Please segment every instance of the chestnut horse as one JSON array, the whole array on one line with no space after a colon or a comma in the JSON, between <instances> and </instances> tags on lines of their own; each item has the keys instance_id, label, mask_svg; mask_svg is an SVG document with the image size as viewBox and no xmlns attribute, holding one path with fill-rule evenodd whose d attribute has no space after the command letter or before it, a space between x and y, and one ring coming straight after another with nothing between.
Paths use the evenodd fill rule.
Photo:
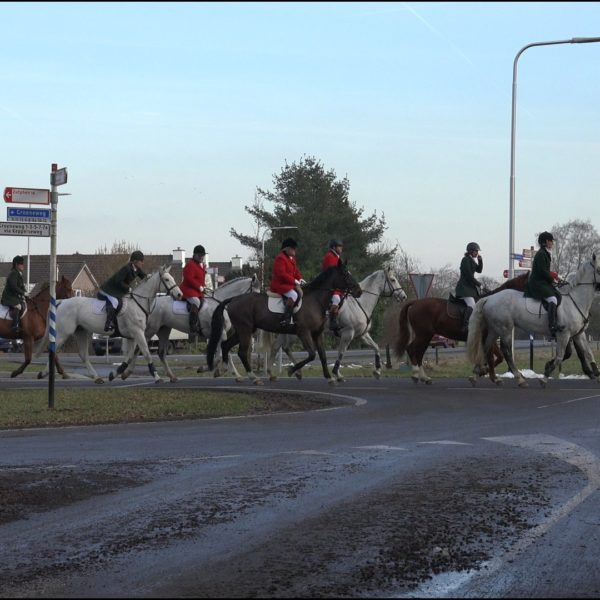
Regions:
<instances>
[{"instance_id":1,"label":"chestnut horse","mask_svg":"<svg viewBox=\"0 0 600 600\"><path fill-rule=\"evenodd\" d=\"M15 377L21 374L31 362L34 342L44 337L46 330L46 326L50 297L49 284L45 282L39 292L35 296L26 298L27 309L20 321L20 331L11 330L12 320L8 318L0 318L0 336L9 339L22 339L25 362L18 368L11 373L11 377ZM56 286L56 299L62 299L74 297L71 281L63 275L61 279Z\"/></svg>"},{"instance_id":2,"label":"chestnut horse","mask_svg":"<svg viewBox=\"0 0 600 600\"><path fill-rule=\"evenodd\" d=\"M438 334L453 339L466 342L467 337L463 328L463 320L462 315L450 316L448 312L449 306L448 300L441 298L432 297L413 300L405 303L399 315L399 334L393 345L395 353L399 359L406 351L413 370L412 378L415 383L422 381L430 385L433 381L425 372L423 368L423 357L434 334ZM494 342L487 357L487 363L491 380L496 381L495 368L504 359L496 343ZM529 273L525 273L508 281L502 285L484 296L494 294L505 289L524 290Z\"/></svg>"}]
</instances>

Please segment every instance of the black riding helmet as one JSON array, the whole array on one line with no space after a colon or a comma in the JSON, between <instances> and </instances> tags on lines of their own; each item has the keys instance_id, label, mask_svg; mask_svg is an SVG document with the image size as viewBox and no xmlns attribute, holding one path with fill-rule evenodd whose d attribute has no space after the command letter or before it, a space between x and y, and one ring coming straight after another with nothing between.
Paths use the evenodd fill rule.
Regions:
<instances>
[{"instance_id":1,"label":"black riding helmet","mask_svg":"<svg viewBox=\"0 0 600 600\"><path fill-rule=\"evenodd\" d=\"M130 259L131 262L138 261L144 261L144 255L141 251L137 250L133 252L132 253Z\"/></svg>"},{"instance_id":2,"label":"black riding helmet","mask_svg":"<svg viewBox=\"0 0 600 600\"><path fill-rule=\"evenodd\" d=\"M197 254L201 256L207 255L206 254L206 252L204 246L200 245L196 245L193 250L193 254Z\"/></svg>"},{"instance_id":3,"label":"black riding helmet","mask_svg":"<svg viewBox=\"0 0 600 600\"><path fill-rule=\"evenodd\" d=\"M343 246L343 242L341 240L337 239L331 239L329 243L329 248L332 249L338 246Z\"/></svg>"},{"instance_id":4,"label":"black riding helmet","mask_svg":"<svg viewBox=\"0 0 600 600\"><path fill-rule=\"evenodd\" d=\"M553 237L552 233L548 232L549 231L544 231L539 235L538 240L538 244L541 246L545 246L546 242L550 241L554 241L554 237Z\"/></svg>"},{"instance_id":5,"label":"black riding helmet","mask_svg":"<svg viewBox=\"0 0 600 600\"><path fill-rule=\"evenodd\" d=\"M469 242L466 247L466 251L469 252L480 251L480 246L475 242Z\"/></svg>"},{"instance_id":6,"label":"black riding helmet","mask_svg":"<svg viewBox=\"0 0 600 600\"><path fill-rule=\"evenodd\" d=\"M297 247L297 242L292 238L287 238L282 242L281 249L289 248L287 247L296 249Z\"/></svg>"},{"instance_id":7,"label":"black riding helmet","mask_svg":"<svg viewBox=\"0 0 600 600\"><path fill-rule=\"evenodd\" d=\"M18 264L25 264L25 260L22 256L18 255L14 257L12 261L12 266L14 267Z\"/></svg>"}]
</instances>

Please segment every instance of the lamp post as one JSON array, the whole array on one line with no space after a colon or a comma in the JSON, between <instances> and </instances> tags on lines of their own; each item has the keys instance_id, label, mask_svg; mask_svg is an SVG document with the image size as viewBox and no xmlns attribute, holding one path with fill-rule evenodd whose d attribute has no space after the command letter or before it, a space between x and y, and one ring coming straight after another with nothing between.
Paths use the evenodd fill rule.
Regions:
<instances>
[{"instance_id":1,"label":"lamp post","mask_svg":"<svg viewBox=\"0 0 600 600\"><path fill-rule=\"evenodd\" d=\"M517 79L517 66L518 60L526 49L536 46L543 46L565 44L593 43L600 42L600 37L580 37L567 40L540 42L530 43L519 50L514 60L513 71L512 94L511 142L510 177L510 204L509 227L509 262L508 277L513 279L514 273L514 262L513 258L514 252L515 198L515 143L516 121L516 101Z\"/></svg>"},{"instance_id":2,"label":"lamp post","mask_svg":"<svg viewBox=\"0 0 600 600\"><path fill-rule=\"evenodd\" d=\"M277 230L298 229L298 226L277 226L275 227L271 227L264 230L262 237L262 245L261 268L261 288L264 292L264 273L265 251L265 237L266 233L270 231L272 232Z\"/></svg>"}]
</instances>

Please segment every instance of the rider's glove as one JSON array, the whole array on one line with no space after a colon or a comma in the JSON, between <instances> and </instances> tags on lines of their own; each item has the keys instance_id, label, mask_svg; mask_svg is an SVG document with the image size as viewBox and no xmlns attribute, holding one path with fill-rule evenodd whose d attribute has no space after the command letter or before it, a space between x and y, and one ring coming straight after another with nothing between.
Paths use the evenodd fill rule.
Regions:
<instances>
[{"instance_id":1,"label":"rider's glove","mask_svg":"<svg viewBox=\"0 0 600 600\"><path fill-rule=\"evenodd\" d=\"M204 289L206 289L202 286L200 286L199 289L200 292L204 292Z\"/></svg>"},{"instance_id":2,"label":"rider's glove","mask_svg":"<svg viewBox=\"0 0 600 600\"><path fill-rule=\"evenodd\" d=\"M294 280L294 284L297 286L300 285L300 281L298 280Z\"/></svg>"},{"instance_id":3,"label":"rider's glove","mask_svg":"<svg viewBox=\"0 0 600 600\"><path fill-rule=\"evenodd\" d=\"M306 285L307 282L303 279L300 279L299 285L300 284L302 286Z\"/></svg>"}]
</instances>

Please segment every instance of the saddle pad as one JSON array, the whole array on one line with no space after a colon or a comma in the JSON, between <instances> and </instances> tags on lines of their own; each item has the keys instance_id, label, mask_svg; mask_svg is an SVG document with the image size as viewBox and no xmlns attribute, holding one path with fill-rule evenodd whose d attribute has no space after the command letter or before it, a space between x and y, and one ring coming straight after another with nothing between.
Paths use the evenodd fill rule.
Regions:
<instances>
[{"instance_id":1,"label":"saddle pad","mask_svg":"<svg viewBox=\"0 0 600 600\"><path fill-rule=\"evenodd\" d=\"M106 308L105 301L97 299L93 299L92 308L92 313L95 314L101 314L106 312Z\"/></svg>"},{"instance_id":2,"label":"saddle pad","mask_svg":"<svg viewBox=\"0 0 600 600\"><path fill-rule=\"evenodd\" d=\"M527 312L531 314L539 315L541 313L547 312L543 307L542 303L538 300L530 297L525 297L525 304Z\"/></svg>"},{"instance_id":3,"label":"saddle pad","mask_svg":"<svg viewBox=\"0 0 600 600\"><path fill-rule=\"evenodd\" d=\"M188 314L188 305L187 301L174 300L172 304L172 310L173 314L185 315Z\"/></svg>"},{"instance_id":4,"label":"saddle pad","mask_svg":"<svg viewBox=\"0 0 600 600\"><path fill-rule=\"evenodd\" d=\"M461 319L462 321L463 316L466 306L462 300L459 305L457 302L447 301L447 314L450 318L457 319Z\"/></svg>"},{"instance_id":5,"label":"saddle pad","mask_svg":"<svg viewBox=\"0 0 600 600\"><path fill-rule=\"evenodd\" d=\"M9 307L8 307L4 305L0 305L0 319L10 319L9 312Z\"/></svg>"},{"instance_id":6,"label":"saddle pad","mask_svg":"<svg viewBox=\"0 0 600 600\"><path fill-rule=\"evenodd\" d=\"M275 313L279 313L283 314L285 306L282 297L280 296L277 298L268 296L268 310ZM300 300L298 304L294 307L293 311L294 315L299 310L302 305L302 300Z\"/></svg>"}]
</instances>

